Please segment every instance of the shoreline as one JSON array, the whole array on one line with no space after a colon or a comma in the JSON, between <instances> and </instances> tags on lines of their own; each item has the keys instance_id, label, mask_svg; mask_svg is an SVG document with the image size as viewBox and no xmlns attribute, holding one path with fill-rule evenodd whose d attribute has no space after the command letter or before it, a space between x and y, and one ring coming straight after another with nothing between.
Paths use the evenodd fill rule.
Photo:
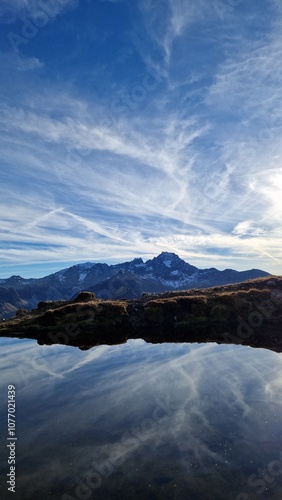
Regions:
<instances>
[{"instance_id":1,"label":"shoreline","mask_svg":"<svg viewBox=\"0 0 282 500\"><path fill-rule=\"evenodd\" d=\"M209 288L167 292L156 294L144 294L141 299L108 301L96 298L92 292L81 292L73 301L39 302L37 309L30 311L18 310L18 316L0 323L0 337L8 337L36 339L39 344L62 344L80 347L84 349L103 344L116 344L125 342L129 339L140 338L152 343L173 342L209 342L241 344L282 352L282 277L269 276L239 283Z\"/></svg>"}]
</instances>

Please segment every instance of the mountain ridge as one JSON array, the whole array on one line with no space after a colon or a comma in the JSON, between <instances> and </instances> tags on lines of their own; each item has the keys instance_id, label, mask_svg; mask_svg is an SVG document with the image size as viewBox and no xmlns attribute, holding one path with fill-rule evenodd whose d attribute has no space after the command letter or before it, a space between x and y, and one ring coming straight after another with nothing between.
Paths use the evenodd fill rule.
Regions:
<instances>
[{"instance_id":1,"label":"mountain ridge","mask_svg":"<svg viewBox=\"0 0 282 500\"><path fill-rule=\"evenodd\" d=\"M68 300L83 290L95 291L97 297L107 299L134 298L140 298L143 293L155 293L173 290L181 290L195 288L206 288L212 286L229 284L266 276L270 274L257 268L245 271L238 271L231 269L220 271L215 268L201 269L186 262L175 253L163 252L157 256L144 262L142 258L136 258L131 261L112 265L104 263L94 263L88 262L77 264L41 278L31 278L27 279L14 275L0 282L0 315L4 318L12 317L19 308L31 309L37 307L38 302L45 300Z\"/></svg>"},{"instance_id":2,"label":"mountain ridge","mask_svg":"<svg viewBox=\"0 0 282 500\"><path fill-rule=\"evenodd\" d=\"M86 349L103 344L119 344L131 339L141 338L150 343L175 342L216 342L220 344L240 344L282 352L281 326L282 322L282 278L274 275L239 283L202 289L196 289L181 291L173 291L155 294L145 294L139 299L104 300L98 298L90 291L80 292L73 300L45 301L40 302L37 308L30 312L20 310L14 319L0 322L0 337L35 338L39 344L64 344Z\"/></svg>"}]
</instances>

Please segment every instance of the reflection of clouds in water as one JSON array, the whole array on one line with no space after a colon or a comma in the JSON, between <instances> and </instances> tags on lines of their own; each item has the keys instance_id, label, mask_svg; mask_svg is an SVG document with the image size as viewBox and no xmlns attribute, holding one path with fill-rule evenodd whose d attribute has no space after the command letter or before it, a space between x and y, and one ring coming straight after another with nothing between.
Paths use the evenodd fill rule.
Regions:
<instances>
[{"instance_id":1,"label":"reflection of clouds in water","mask_svg":"<svg viewBox=\"0 0 282 500\"><path fill-rule=\"evenodd\" d=\"M174 344L150 345L140 340L117 346L100 346L84 352L70 346L39 346L34 342L10 341L6 343L2 340L2 384L10 383L16 366L26 368L28 384L18 397L23 398L25 406L21 424L25 431L21 437L23 455L18 457L19 470L27 470L25 480L40 481L42 475L51 479L58 475L61 481L70 476L83 476L85 472L93 470L93 462L99 464L110 459L114 467L122 466L122 470L133 474L138 464L142 463L142 467L154 463L156 468L176 461L184 471L190 470L191 464L195 464L200 471L207 471L216 464L238 466L239 462L256 456L261 437L266 441L272 425L271 414L267 415L270 427L263 429L260 414L269 412L269 403L281 395L282 383L282 356L265 350L239 346L208 344ZM45 383L46 388L52 386L52 398L47 390L41 390ZM38 462L40 466L38 473L31 471ZM271 429L280 433L279 423ZM44 364L40 354L44 348Z\"/></svg>"},{"instance_id":2,"label":"reflection of clouds in water","mask_svg":"<svg viewBox=\"0 0 282 500\"><path fill-rule=\"evenodd\" d=\"M282 366L280 370L277 374L274 379L266 383L264 388L264 392L266 396L270 398L270 400L274 400L279 403L282 404Z\"/></svg>"},{"instance_id":3,"label":"reflection of clouds in water","mask_svg":"<svg viewBox=\"0 0 282 500\"><path fill-rule=\"evenodd\" d=\"M49 387L53 378L62 379L70 372L78 370L85 365L89 364L96 359L114 350L119 346L99 346L86 352L74 347L62 345L38 345L35 340L1 338L1 348L0 361L1 379L0 384L4 385L8 383L12 380L20 386L27 386L32 379L33 383L43 383L48 382Z\"/></svg>"},{"instance_id":4,"label":"reflection of clouds in water","mask_svg":"<svg viewBox=\"0 0 282 500\"><path fill-rule=\"evenodd\" d=\"M0 381L1 387L11 383L17 384L17 386L22 387L27 385L31 382L36 383L43 382L45 376L51 370L48 368L44 368L45 359L41 363L41 371L45 372L38 375L37 374L39 363L38 364L39 350L35 341L30 340L8 339L1 339L0 369L1 375Z\"/></svg>"},{"instance_id":5,"label":"reflection of clouds in water","mask_svg":"<svg viewBox=\"0 0 282 500\"><path fill-rule=\"evenodd\" d=\"M207 443L198 437L191 436L187 439L183 439L179 441L178 446L179 450L183 453L183 457L181 461L182 466L187 467L189 470L191 466L191 462L197 462L199 468L206 469L210 464L215 462L217 463L224 462L224 458L220 454L215 452L211 450Z\"/></svg>"},{"instance_id":6,"label":"reflection of clouds in water","mask_svg":"<svg viewBox=\"0 0 282 500\"><path fill-rule=\"evenodd\" d=\"M4 383L4 380L11 379L11 375L8 371L12 372L13 380L19 384L25 384L30 378L35 382L43 381L43 376L47 374L56 377L60 377L60 373L52 366L57 363L57 358L55 364L54 361L58 354L58 346L38 346L35 340L17 339L1 339L1 353L0 357L1 361L0 369L2 372L1 383ZM35 377L35 372L44 372Z\"/></svg>"}]
</instances>

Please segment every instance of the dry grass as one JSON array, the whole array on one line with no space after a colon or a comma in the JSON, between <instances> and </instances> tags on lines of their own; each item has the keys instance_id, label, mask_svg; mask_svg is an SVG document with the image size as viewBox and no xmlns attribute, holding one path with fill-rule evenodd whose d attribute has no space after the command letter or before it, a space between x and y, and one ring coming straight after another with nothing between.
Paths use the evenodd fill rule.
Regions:
<instances>
[{"instance_id":1,"label":"dry grass","mask_svg":"<svg viewBox=\"0 0 282 500\"><path fill-rule=\"evenodd\" d=\"M168 292L156 295L148 295L139 300L88 300L70 301L45 302L41 303L39 308L23 316L18 316L11 320L0 323L0 332L4 335L6 331L20 331L30 328L38 329L39 333L43 329L63 328L66 323L72 323L80 325L83 330L85 325L95 325L100 328L111 331L113 326L136 325L147 325L155 327L167 328L190 325L234 322L239 315L245 317L256 308L258 303L271 298L272 292L281 293L282 287L282 278L274 277L267 277L237 284L228 285L206 289Z\"/></svg>"}]
</instances>

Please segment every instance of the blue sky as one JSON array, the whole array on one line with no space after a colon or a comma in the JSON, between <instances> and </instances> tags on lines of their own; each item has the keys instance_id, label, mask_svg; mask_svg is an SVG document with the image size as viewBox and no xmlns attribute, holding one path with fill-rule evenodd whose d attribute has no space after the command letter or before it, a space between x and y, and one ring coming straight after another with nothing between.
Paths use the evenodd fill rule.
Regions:
<instances>
[{"instance_id":1,"label":"blue sky","mask_svg":"<svg viewBox=\"0 0 282 500\"><path fill-rule=\"evenodd\" d=\"M45 275L75 263L87 261L120 262L137 257L147 259L164 251L174 252L197 267L235 268L241 270L256 267L281 275L282 211L281 132L282 118L282 4L279 0L11 0L0 3L1 77L0 127L1 167L0 180L1 212L0 278L20 273L24 278Z\"/></svg>"}]
</instances>

